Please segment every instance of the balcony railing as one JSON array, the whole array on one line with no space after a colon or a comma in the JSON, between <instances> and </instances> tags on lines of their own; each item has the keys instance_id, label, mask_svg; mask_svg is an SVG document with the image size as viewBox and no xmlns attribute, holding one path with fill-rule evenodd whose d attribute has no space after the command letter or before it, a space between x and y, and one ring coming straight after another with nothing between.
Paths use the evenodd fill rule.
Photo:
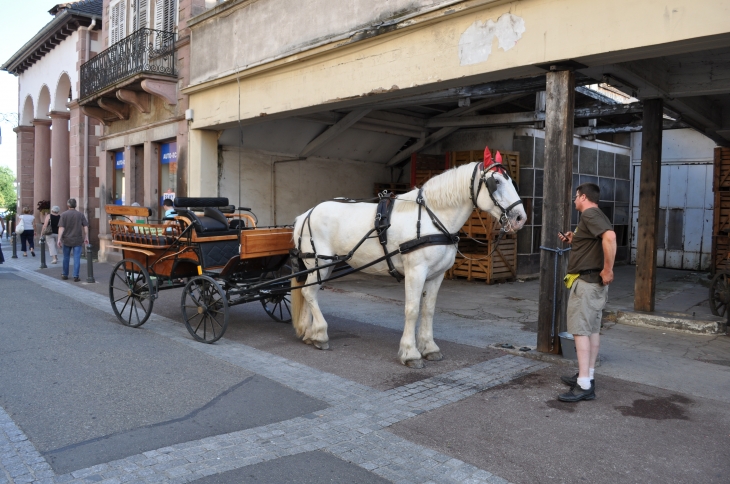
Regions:
<instances>
[{"instance_id":1,"label":"balcony railing","mask_svg":"<svg viewBox=\"0 0 730 484\"><path fill-rule=\"evenodd\" d=\"M144 28L138 30L121 40L83 64L80 69L81 91L81 99L88 97L127 78L143 73L175 77L175 33Z\"/></svg>"}]
</instances>

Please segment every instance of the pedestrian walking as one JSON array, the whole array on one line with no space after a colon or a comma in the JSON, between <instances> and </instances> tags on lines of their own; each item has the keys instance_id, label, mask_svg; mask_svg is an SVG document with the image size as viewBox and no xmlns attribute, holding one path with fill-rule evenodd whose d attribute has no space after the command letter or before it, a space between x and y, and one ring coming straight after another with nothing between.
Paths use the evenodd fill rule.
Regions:
<instances>
[{"instance_id":1,"label":"pedestrian walking","mask_svg":"<svg viewBox=\"0 0 730 484\"><path fill-rule=\"evenodd\" d=\"M41 234L45 237L49 252L52 258L51 264L58 264L58 253L57 249L58 237L58 224L60 220L60 208L57 206L53 206L50 213L46 217L42 229Z\"/></svg>"},{"instance_id":2,"label":"pedestrian walking","mask_svg":"<svg viewBox=\"0 0 730 484\"><path fill-rule=\"evenodd\" d=\"M69 272L69 261L72 250L73 251L74 263L74 282L79 282L80 263L82 244L88 245L88 223L85 216L80 212L76 210L77 203L75 199L71 198L67 203L68 210L62 213L59 220L57 242L58 247L63 249L62 279L67 281Z\"/></svg>"},{"instance_id":3,"label":"pedestrian walking","mask_svg":"<svg viewBox=\"0 0 730 484\"><path fill-rule=\"evenodd\" d=\"M5 259L2 250L2 237L4 233L6 228L2 216L0 216L0 264L4 263Z\"/></svg>"},{"instance_id":4,"label":"pedestrian walking","mask_svg":"<svg viewBox=\"0 0 730 484\"><path fill-rule=\"evenodd\" d=\"M567 402L576 402L582 400L591 400L595 398L595 387L594 370L599 350L602 313L608 299L608 287L614 277L613 272L616 250L616 236L609 219L598 207L600 188L594 183L584 183L576 188L575 208L580 214L580 219L575 232L559 233L559 237L562 241L572 243L565 282L570 291L567 309L567 331L573 334L579 366L579 372L572 376L562 376L561 380L572 387L570 391L559 395L559 400Z\"/></svg>"},{"instance_id":5,"label":"pedestrian walking","mask_svg":"<svg viewBox=\"0 0 730 484\"><path fill-rule=\"evenodd\" d=\"M24 230L20 235L21 243L21 249L24 257L27 257L27 248L29 249L33 257L35 257L34 246L34 229L35 219L29 207L25 206L22 210L22 214L18 216L18 223L23 222Z\"/></svg>"}]
</instances>

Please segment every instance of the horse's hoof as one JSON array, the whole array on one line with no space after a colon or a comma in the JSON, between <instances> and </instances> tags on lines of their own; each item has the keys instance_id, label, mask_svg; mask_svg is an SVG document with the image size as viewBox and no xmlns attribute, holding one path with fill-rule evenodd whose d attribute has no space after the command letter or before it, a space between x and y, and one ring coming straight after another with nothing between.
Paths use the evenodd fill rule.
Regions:
<instances>
[{"instance_id":1,"label":"horse's hoof","mask_svg":"<svg viewBox=\"0 0 730 484\"><path fill-rule=\"evenodd\" d=\"M312 345L313 344L311 340L310 339L307 339L303 340L304 343L308 345Z\"/></svg>"},{"instance_id":2,"label":"horse's hoof","mask_svg":"<svg viewBox=\"0 0 730 484\"><path fill-rule=\"evenodd\" d=\"M443 358L443 354L440 352L436 352L425 355L424 354L425 359L429 361L441 361Z\"/></svg>"},{"instance_id":3,"label":"horse's hoof","mask_svg":"<svg viewBox=\"0 0 730 484\"><path fill-rule=\"evenodd\" d=\"M405 362L405 365L409 367L410 368L417 369L421 369L425 367L425 364L422 359L416 359L414 360L409 360Z\"/></svg>"},{"instance_id":4,"label":"horse's hoof","mask_svg":"<svg viewBox=\"0 0 730 484\"><path fill-rule=\"evenodd\" d=\"M328 350L329 348L329 346L328 342L321 343L313 342L312 343L317 349L324 350Z\"/></svg>"}]
</instances>

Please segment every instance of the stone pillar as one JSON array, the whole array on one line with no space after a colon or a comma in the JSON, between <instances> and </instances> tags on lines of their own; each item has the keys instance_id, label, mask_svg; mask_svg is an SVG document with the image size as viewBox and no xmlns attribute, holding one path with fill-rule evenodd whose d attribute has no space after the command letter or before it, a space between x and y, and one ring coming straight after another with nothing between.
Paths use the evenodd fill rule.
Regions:
<instances>
[{"instance_id":1,"label":"stone pillar","mask_svg":"<svg viewBox=\"0 0 730 484\"><path fill-rule=\"evenodd\" d=\"M144 145L144 178L146 185L144 195L144 200L143 205L152 209L154 218L160 219L164 214L160 213L159 200L160 196L158 192L159 178L159 144L148 141Z\"/></svg>"},{"instance_id":2,"label":"stone pillar","mask_svg":"<svg viewBox=\"0 0 730 484\"><path fill-rule=\"evenodd\" d=\"M125 146L124 151L124 184L125 196L124 205L129 206L136 202L142 204L137 200L136 185L136 150L134 146Z\"/></svg>"},{"instance_id":3,"label":"stone pillar","mask_svg":"<svg viewBox=\"0 0 730 484\"><path fill-rule=\"evenodd\" d=\"M214 197L218 195L217 191L218 181L218 166L217 162L218 152L217 139L218 141L218 132L211 130L194 129L189 131L189 138L190 150L188 158L188 175L187 180L188 184L187 191L189 197Z\"/></svg>"},{"instance_id":4,"label":"stone pillar","mask_svg":"<svg viewBox=\"0 0 730 484\"><path fill-rule=\"evenodd\" d=\"M32 126L20 126L13 129L17 134L17 168L16 172L18 187L18 204L20 214L23 206L33 206L34 165L35 147L35 128Z\"/></svg>"},{"instance_id":5,"label":"stone pillar","mask_svg":"<svg viewBox=\"0 0 730 484\"><path fill-rule=\"evenodd\" d=\"M35 128L34 171L34 191L32 211L38 221L41 214L37 213L37 204L43 200L50 200L51 176L51 119L34 119L33 124Z\"/></svg>"},{"instance_id":6,"label":"stone pillar","mask_svg":"<svg viewBox=\"0 0 730 484\"><path fill-rule=\"evenodd\" d=\"M53 111L49 114L52 120L51 143L51 185L50 196L51 206L56 205L63 208L70 197L70 180L69 176L70 170L69 135L69 131L68 127L70 116L70 112Z\"/></svg>"}]
</instances>

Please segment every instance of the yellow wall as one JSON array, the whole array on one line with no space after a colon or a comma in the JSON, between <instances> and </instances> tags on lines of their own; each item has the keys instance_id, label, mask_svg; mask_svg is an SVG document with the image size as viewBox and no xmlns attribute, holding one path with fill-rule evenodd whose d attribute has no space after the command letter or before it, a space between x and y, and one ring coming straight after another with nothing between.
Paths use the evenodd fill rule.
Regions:
<instances>
[{"instance_id":1,"label":"yellow wall","mask_svg":"<svg viewBox=\"0 0 730 484\"><path fill-rule=\"evenodd\" d=\"M210 128L237 120L239 89L241 95L240 118L252 120L264 114L270 116L332 103L329 107L367 104L375 99L366 95L378 94L382 99L389 96L383 92L410 89L412 93L544 72L533 65L565 59L574 59L592 65L703 48L696 40L730 33L730 3L725 0L678 0L670 4L656 0L616 0L612 2L577 0L526 0L464 10L454 14L448 14L448 9L408 21L394 32L354 43L342 42L321 47L241 72L239 85L233 75L192 86L184 91L191 94L190 104L196 113L192 128ZM488 60L463 66L459 53L459 44L464 33L477 22L496 21L506 13L524 20L524 31L514 47L506 51L499 47L495 37ZM196 30L207 28L204 21L193 28L193 50ZM208 55L226 55L222 49Z\"/></svg>"}]
</instances>

